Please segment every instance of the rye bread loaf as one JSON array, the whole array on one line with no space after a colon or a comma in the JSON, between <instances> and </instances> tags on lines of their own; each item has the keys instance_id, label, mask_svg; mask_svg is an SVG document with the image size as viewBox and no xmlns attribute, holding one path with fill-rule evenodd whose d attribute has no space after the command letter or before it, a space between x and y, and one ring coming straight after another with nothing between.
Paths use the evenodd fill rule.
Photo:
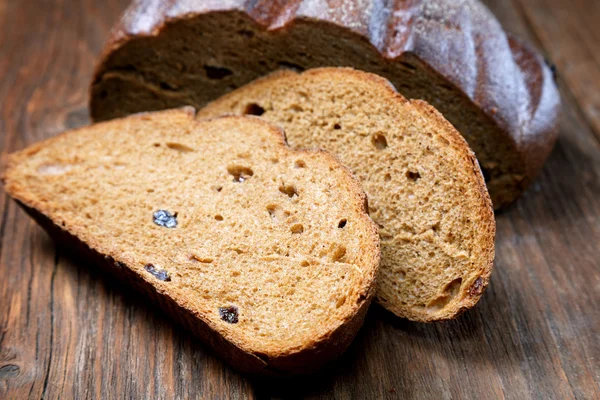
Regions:
<instances>
[{"instance_id":1,"label":"rye bread loaf","mask_svg":"<svg viewBox=\"0 0 600 400\"><path fill-rule=\"evenodd\" d=\"M290 146L303 148L318 147L336 154L358 177L368 195L370 216L380 225L382 260L377 290L378 301L396 315L419 321L429 321L452 318L476 304L488 283L494 256L495 222L490 200L476 159L463 138L434 108L420 100L408 101L395 91L388 81L373 74L342 68L320 68L298 74L292 71L278 72L249 84L220 98L198 112L198 118L214 117L225 114L255 114L284 128Z\"/></svg>"},{"instance_id":2,"label":"rye bread loaf","mask_svg":"<svg viewBox=\"0 0 600 400\"><path fill-rule=\"evenodd\" d=\"M66 249L92 258L129 284L140 288L238 369L246 372L280 374L312 371L343 352L360 328L372 296L380 251L377 229L366 213L366 198L357 180L334 157L322 151L297 151L286 147L281 130L257 118L231 117L196 123L192 108L136 115L75 130L34 145L10 156L4 179L6 192L25 207Z\"/></svg>"},{"instance_id":3,"label":"rye bread loaf","mask_svg":"<svg viewBox=\"0 0 600 400\"><path fill-rule=\"evenodd\" d=\"M438 109L464 136L479 159L495 209L508 205L525 189L542 166L555 141L560 100L551 72L540 55L505 33L496 19L479 0L425 0L384 2L373 0L284 0L172 1L136 0L116 27L98 63L91 88L90 113L95 120L104 120L132 113L188 105L199 107L227 92L282 67L300 70L325 66L347 66L375 73L389 79L405 97L423 99Z\"/></svg>"}]
</instances>

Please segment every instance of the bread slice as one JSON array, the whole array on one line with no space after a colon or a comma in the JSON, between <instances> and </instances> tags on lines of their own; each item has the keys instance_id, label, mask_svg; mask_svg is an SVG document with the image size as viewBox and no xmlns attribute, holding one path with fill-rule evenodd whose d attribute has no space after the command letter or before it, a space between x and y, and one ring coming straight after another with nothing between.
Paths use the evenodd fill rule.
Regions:
<instances>
[{"instance_id":1,"label":"bread slice","mask_svg":"<svg viewBox=\"0 0 600 400\"><path fill-rule=\"evenodd\" d=\"M257 118L231 117L204 122L195 122L193 109L180 109L133 116L72 131L32 146L10 156L4 179L6 192L23 205L60 242L96 260L133 286L137 286L218 351L228 362L245 372L282 374L311 371L340 354L347 347L361 325L372 296L380 252L377 229L366 213L366 198L356 178L331 155L322 151L300 151L287 148L281 130Z\"/></svg>"},{"instance_id":2,"label":"bread slice","mask_svg":"<svg viewBox=\"0 0 600 400\"><path fill-rule=\"evenodd\" d=\"M225 93L281 68L301 70L318 67L351 67L380 75L391 81L406 98L425 100L439 110L465 138L480 162L494 206L499 209L513 202L532 181L550 153L557 137L560 112L560 96L551 70L540 53L506 33L493 15L480 0L423 0L401 1L359 0L299 0L277 1L231 0L227 1L137 0L132 3L115 26L98 62L90 90L90 114L94 120L103 120L138 112L192 105L199 109Z\"/></svg>"},{"instance_id":3,"label":"bread slice","mask_svg":"<svg viewBox=\"0 0 600 400\"><path fill-rule=\"evenodd\" d=\"M283 127L287 133L288 143L294 147L320 147L335 153L360 179L369 197L370 215L379 224L382 243L382 263L377 295L379 302L398 316L420 321L431 321L451 318L476 304L488 282L494 255L495 222L490 200L478 163L463 138L435 109L422 101L408 101L396 92L388 81L375 75L350 69L321 68L299 74L290 71L276 73L245 86L217 100L198 113L198 118L219 116L226 113L258 115Z\"/></svg>"}]
</instances>

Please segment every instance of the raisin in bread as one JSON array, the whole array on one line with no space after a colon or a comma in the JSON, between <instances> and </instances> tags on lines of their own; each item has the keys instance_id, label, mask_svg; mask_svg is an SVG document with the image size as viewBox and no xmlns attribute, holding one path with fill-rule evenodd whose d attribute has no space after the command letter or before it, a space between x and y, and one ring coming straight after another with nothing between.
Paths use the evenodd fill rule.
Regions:
<instances>
[{"instance_id":1,"label":"raisin in bread","mask_svg":"<svg viewBox=\"0 0 600 400\"><path fill-rule=\"evenodd\" d=\"M550 152L556 137L560 98L551 71L537 52L506 34L491 12L477 0L424 0L387 2L372 0L332 1L328 0L268 1L243 0L219 1L175 1L136 0L116 27L99 61L91 89L91 116L98 121L137 112L189 105L199 107L225 93L279 68L304 69L327 66L347 66L375 73L389 79L405 97L423 99L438 109L464 136L479 159L495 208L508 205L528 186Z\"/></svg>"},{"instance_id":2,"label":"raisin in bread","mask_svg":"<svg viewBox=\"0 0 600 400\"><path fill-rule=\"evenodd\" d=\"M280 72L253 82L217 100L198 112L198 118L218 116L224 114L254 114L283 127L287 133L288 143L294 147L320 147L337 155L360 179L369 198L370 215L379 224L382 241L382 262L377 294L379 302L396 315L419 321L428 321L452 318L476 304L488 282L493 263L495 226L493 211L477 161L463 138L434 108L419 100L408 101L396 92L389 82L379 76L355 70L338 68L321 68L302 73Z\"/></svg>"},{"instance_id":3,"label":"raisin in bread","mask_svg":"<svg viewBox=\"0 0 600 400\"><path fill-rule=\"evenodd\" d=\"M71 131L11 155L4 179L6 192L25 207L69 251L90 257L151 297L216 350L227 361L244 372L281 374L310 371L340 354L347 347L361 325L372 296L380 252L377 229L366 213L366 198L357 180L333 156L321 151L296 151L286 147L281 130L257 118L231 117L196 123L191 109L136 115Z\"/></svg>"}]
</instances>

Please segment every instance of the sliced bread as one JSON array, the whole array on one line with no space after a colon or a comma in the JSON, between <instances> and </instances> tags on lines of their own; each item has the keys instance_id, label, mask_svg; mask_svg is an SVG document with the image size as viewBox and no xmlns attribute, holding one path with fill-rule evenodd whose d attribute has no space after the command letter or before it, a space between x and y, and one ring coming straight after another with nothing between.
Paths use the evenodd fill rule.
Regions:
<instances>
[{"instance_id":1,"label":"sliced bread","mask_svg":"<svg viewBox=\"0 0 600 400\"><path fill-rule=\"evenodd\" d=\"M257 118L230 117L204 122L195 122L192 108L136 115L67 132L11 155L4 177L5 190L44 226L59 243L68 246L67 251L90 257L130 285L139 288L210 345L231 364L245 372L281 374L311 371L340 354L348 345L361 325L372 296L380 255L377 229L366 213L366 198L356 178L331 155L322 151L300 151L287 148L281 130Z\"/></svg>"},{"instance_id":2,"label":"sliced bread","mask_svg":"<svg viewBox=\"0 0 600 400\"><path fill-rule=\"evenodd\" d=\"M541 54L506 33L493 15L480 0L425 0L397 1L367 0L303 0L271 1L243 0L214 1L200 0L138 0L133 2L115 26L99 60L90 91L90 113L96 121L137 112L191 105L199 108L223 94L280 68L301 70L318 67L350 67L378 74L390 80L405 97L425 100L439 110L465 138L479 159L495 208L509 205L530 183L551 151L558 132L560 98L552 73Z\"/></svg>"},{"instance_id":3,"label":"sliced bread","mask_svg":"<svg viewBox=\"0 0 600 400\"><path fill-rule=\"evenodd\" d=\"M430 321L452 318L476 304L489 281L494 255L495 222L490 200L477 160L460 134L432 107L422 101L408 101L396 92L388 81L375 75L350 69L322 68L307 71L301 74L290 71L276 73L247 85L213 102L198 113L198 118L213 117L228 113L257 115L284 128L290 145L294 147L319 147L335 153L360 179L369 197L370 215L379 225L382 242L382 263L377 292L378 302L397 315L419 321Z\"/></svg>"}]
</instances>

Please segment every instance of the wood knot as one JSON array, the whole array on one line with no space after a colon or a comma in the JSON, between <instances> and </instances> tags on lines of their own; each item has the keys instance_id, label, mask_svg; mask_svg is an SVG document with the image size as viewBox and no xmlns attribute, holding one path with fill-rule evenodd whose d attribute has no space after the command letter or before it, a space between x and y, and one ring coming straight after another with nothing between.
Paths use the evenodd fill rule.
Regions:
<instances>
[{"instance_id":1,"label":"wood knot","mask_svg":"<svg viewBox=\"0 0 600 400\"><path fill-rule=\"evenodd\" d=\"M1 366L0 369L0 381L9 379L14 378L18 376L20 372L20 367L16 365L12 364L6 364L8 365Z\"/></svg>"}]
</instances>

